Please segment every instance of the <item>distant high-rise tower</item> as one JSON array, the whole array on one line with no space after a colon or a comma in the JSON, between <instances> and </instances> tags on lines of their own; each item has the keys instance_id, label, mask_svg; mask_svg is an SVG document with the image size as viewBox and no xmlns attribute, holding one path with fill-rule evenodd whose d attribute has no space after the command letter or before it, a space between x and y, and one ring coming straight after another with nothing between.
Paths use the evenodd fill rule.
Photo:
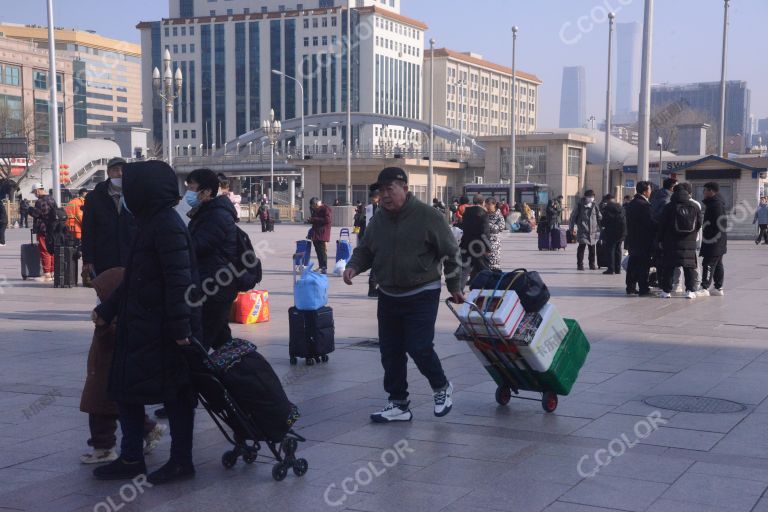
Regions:
<instances>
[{"instance_id":1,"label":"distant high-rise tower","mask_svg":"<svg viewBox=\"0 0 768 512\"><path fill-rule=\"evenodd\" d=\"M586 74L584 66L574 66L572 67L564 67L561 95L560 116L559 128L582 128L586 126Z\"/></svg>"},{"instance_id":2,"label":"distant high-rise tower","mask_svg":"<svg viewBox=\"0 0 768 512\"><path fill-rule=\"evenodd\" d=\"M637 112L639 103L642 39L642 25L637 22L632 23L617 23L617 78L616 101L616 115L623 119Z\"/></svg>"}]
</instances>

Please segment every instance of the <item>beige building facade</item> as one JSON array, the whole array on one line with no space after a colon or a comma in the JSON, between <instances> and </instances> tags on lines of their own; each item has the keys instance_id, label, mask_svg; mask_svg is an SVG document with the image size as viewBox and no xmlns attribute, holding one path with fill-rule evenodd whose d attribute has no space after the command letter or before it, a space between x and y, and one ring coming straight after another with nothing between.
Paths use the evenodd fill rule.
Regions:
<instances>
[{"instance_id":1,"label":"beige building facade","mask_svg":"<svg viewBox=\"0 0 768 512\"><path fill-rule=\"evenodd\" d=\"M0 37L0 138L21 137L27 138L29 142L29 152L31 157L47 153L50 149L49 121L50 117L49 105L50 93L48 77L48 52L31 43ZM71 60L61 59L57 62L57 79L60 138L64 141L74 133L74 121L73 66ZM19 167L13 167L12 174L18 174L23 167L23 162L17 162Z\"/></svg>"},{"instance_id":2,"label":"beige building facade","mask_svg":"<svg viewBox=\"0 0 768 512\"><path fill-rule=\"evenodd\" d=\"M463 53L443 48L434 50L434 67L435 85L434 118L436 124L464 132L471 138L511 134L511 103L510 94L512 78L512 69L486 60L479 55L471 53ZM531 133L537 130L539 87L543 82L534 75L517 70L517 91L515 96L517 101L517 133ZM431 53L427 49L424 53L424 119L429 119L431 84ZM451 147L441 147L440 150L451 150ZM438 145L447 143L438 140Z\"/></svg>"},{"instance_id":3,"label":"beige building facade","mask_svg":"<svg viewBox=\"0 0 768 512\"><path fill-rule=\"evenodd\" d=\"M68 132L66 140L76 138L95 137L99 138L107 134L102 123L142 122L141 59L141 45L105 37L90 31L81 31L70 29L55 29L57 57L70 61L73 67L75 100L74 112L75 126L73 131ZM47 53L48 43L47 27L12 24L0 24L0 34L8 38L28 41Z\"/></svg>"}]
</instances>

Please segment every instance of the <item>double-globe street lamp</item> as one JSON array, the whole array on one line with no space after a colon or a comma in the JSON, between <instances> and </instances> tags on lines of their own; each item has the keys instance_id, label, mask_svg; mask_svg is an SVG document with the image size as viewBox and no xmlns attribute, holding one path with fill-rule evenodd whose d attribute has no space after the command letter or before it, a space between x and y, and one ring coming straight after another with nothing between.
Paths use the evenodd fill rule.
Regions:
<instances>
[{"instance_id":1,"label":"double-globe street lamp","mask_svg":"<svg viewBox=\"0 0 768 512\"><path fill-rule=\"evenodd\" d=\"M269 142L271 148L270 155L270 193L269 197L270 203L270 209L274 209L274 148L282 132L282 126L280 121L275 119L275 113L273 109L270 112L270 120L264 120L262 124L262 129Z\"/></svg>"},{"instance_id":2,"label":"double-globe street lamp","mask_svg":"<svg viewBox=\"0 0 768 512\"><path fill-rule=\"evenodd\" d=\"M174 101L180 97L183 81L183 76L180 68L177 68L174 75L171 66L172 62L170 52L166 48L163 59L164 71L162 78L159 70L156 66L153 71L153 86L156 93L165 103L167 119L167 161L169 165L173 166L173 128L172 130L173 119Z\"/></svg>"}]
</instances>

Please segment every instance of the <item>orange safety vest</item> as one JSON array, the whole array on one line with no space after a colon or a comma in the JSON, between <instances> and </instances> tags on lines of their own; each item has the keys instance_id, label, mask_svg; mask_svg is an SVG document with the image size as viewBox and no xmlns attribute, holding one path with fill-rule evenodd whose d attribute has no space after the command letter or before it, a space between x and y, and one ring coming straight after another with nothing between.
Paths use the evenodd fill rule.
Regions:
<instances>
[{"instance_id":1,"label":"orange safety vest","mask_svg":"<svg viewBox=\"0 0 768 512\"><path fill-rule=\"evenodd\" d=\"M65 207L66 219L66 224L71 234L77 239L81 239L82 233L82 227L84 199L77 197L69 202Z\"/></svg>"}]
</instances>

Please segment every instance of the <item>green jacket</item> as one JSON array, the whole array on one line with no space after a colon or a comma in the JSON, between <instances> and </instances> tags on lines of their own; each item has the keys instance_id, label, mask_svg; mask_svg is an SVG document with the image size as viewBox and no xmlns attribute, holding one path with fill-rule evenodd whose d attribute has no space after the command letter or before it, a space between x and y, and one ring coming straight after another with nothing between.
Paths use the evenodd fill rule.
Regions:
<instances>
[{"instance_id":1,"label":"green jacket","mask_svg":"<svg viewBox=\"0 0 768 512\"><path fill-rule=\"evenodd\" d=\"M373 268L378 284L384 291L396 294L405 293L430 283L440 280L444 267L447 287L450 292L460 291L461 271L459 246L446 221L436 209L421 202L410 194L400 212L392 213L382 208L378 215L374 216L367 228L361 245L356 248L347 266L359 274Z\"/></svg>"}]
</instances>

